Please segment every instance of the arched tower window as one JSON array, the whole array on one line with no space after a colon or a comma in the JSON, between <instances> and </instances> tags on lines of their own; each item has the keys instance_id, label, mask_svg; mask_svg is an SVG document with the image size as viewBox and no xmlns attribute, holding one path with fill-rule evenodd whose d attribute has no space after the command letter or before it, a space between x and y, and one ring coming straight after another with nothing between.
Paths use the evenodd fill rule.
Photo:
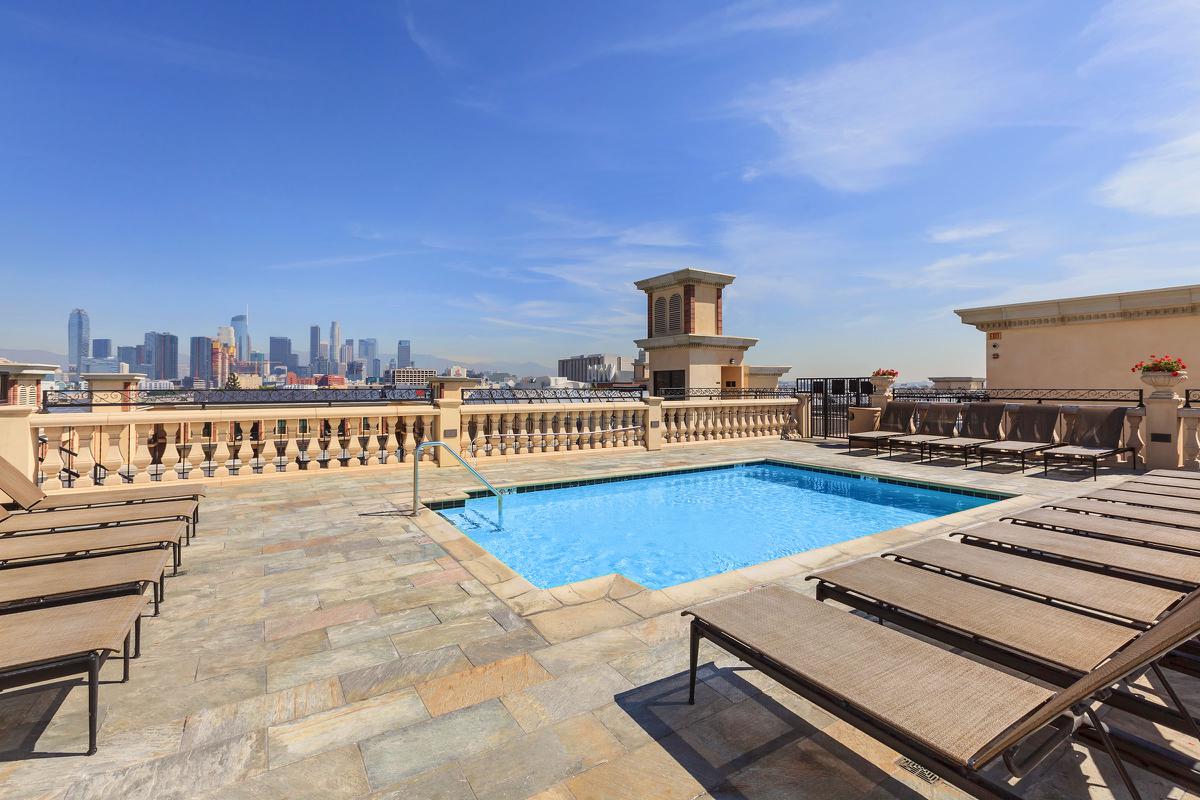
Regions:
<instances>
[{"instance_id":1,"label":"arched tower window","mask_svg":"<svg viewBox=\"0 0 1200 800\"><path fill-rule=\"evenodd\" d=\"M655 336L667 333L667 305L666 298L660 297L654 301L654 314L653 327Z\"/></svg>"},{"instance_id":2,"label":"arched tower window","mask_svg":"<svg viewBox=\"0 0 1200 800\"><path fill-rule=\"evenodd\" d=\"M675 333L682 331L682 298L680 294L676 293L670 297L669 306L669 321L668 326L670 332Z\"/></svg>"}]
</instances>

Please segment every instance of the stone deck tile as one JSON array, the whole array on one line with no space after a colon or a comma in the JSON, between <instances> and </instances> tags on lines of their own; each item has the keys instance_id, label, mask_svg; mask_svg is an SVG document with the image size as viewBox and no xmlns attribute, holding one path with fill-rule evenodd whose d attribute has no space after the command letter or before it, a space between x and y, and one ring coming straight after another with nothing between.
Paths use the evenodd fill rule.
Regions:
<instances>
[{"instance_id":1,"label":"stone deck tile","mask_svg":"<svg viewBox=\"0 0 1200 800\"><path fill-rule=\"evenodd\" d=\"M597 708L609 703L615 694L631 689L633 685L607 664L600 664L561 676L556 680L538 685L503 697L504 704L525 730L530 731Z\"/></svg>"},{"instance_id":2,"label":"stone deck tile","mask_svg":"<svg viewBox=\"0 0 1200 800\"><path fill-rule=\"evenodd\" d=\"M407 726L429 718L429 714L417 693L410 688L363 699L267 728L269 762L272 767L282 766L324 751L360 741L373 736Z\"/></svg>"},{"instance_id":3,"label":"stone deck tile","mask_svg":"<svg viewBox=\"0 0 1200 800\"><path fill-rule=\"evenodd\" d=\"M268 694L261 694L238 702L204 708L187 717L180 748L187 749L212 741L231 737L261 728L266 728L343 705L346 701L336 678L325 678Z\"/></svg>"},{"instance_id":4,"label":"stone deck tile","mask_svg":"<svg viewBox=\"0 0 1200 800\"><path fill-rule=\"evenodd\" d=\"M439 677L469 669L472 665L457 645L450 645L445 647L400 658L339 675L339 680L346 700L354 701L405 688Z\"/></svg>"},{"instance_id":5,"label":"stone deck tile","mask_svg":"<svg viewBox=\"0 0 1200 800\"><path fill-rule=\"evenodd\" d=\"M535 614L529 617L530 622L544 638L554 643L562 642L638 620L637 615L614 601L602 599L578 605L568 606Z\"/></svg>"},{"instance_id":6,"label":"stone deck tile","mask_svg":"<svg viewBox=\"0 0 1200 800\"><path fill-rule=\"evenodd\" d=\"M434 678L417 685L416 689L431 715L437 716L530 687L549 680L553 677L540 664L527 654L522 654L481 666Z\"/></svg>"},{"instance_id":7,"label":"stone deck tile","mask_svg":"<svg viewBox=\"0 0 1200 800\"><path fill-rule=\"evenodd\" d=\"M267 691L274 691L320 678L333 676L392 660L399 655L388 638L382 637L346 646L269 664L267 668Z\"/></svg>"},{"instance_id":8,"label":"stone deck tile","mask_svg":"<svg viewBox=\"0 0 1200 800\"><path fill-rule=\"evenodd\" d=\"M266 620L264 634L268 642L311 631L322 629L342 623L348 623L367 619L375 616L374 606L364 601L357 601L329 607L290 617L274 617Z\"/></svg>"}]
</instances>

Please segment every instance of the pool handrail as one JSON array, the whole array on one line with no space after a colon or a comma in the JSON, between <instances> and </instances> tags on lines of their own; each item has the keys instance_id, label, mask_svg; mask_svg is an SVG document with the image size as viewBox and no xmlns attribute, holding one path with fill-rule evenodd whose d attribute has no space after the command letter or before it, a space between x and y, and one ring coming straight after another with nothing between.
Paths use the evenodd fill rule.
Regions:
<instances>
[{"instance_id":1,"label":"pool handrail","mask_svg":"<svg viewBox=\"0 0 1200 800\"><path fill-rule=\"evenodd\" d=\"M429 440L417 445L413 453L413 498L412 513L415 517L419 511L419 468L421 461L420 457L423 450L427 447L441 447L456 459L486 487L490 492L496 496L498 505L498 521L502 526L503 502L503 493L495 487L480 473L465 460L452 448L447 443L437 440Z\"/></svg>"}]
</instances>

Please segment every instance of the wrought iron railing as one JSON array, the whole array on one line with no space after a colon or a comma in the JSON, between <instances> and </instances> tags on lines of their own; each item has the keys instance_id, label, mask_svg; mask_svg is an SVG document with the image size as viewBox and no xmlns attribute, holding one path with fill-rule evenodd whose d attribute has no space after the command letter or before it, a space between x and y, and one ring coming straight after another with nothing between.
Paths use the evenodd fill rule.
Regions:
<instances>
[{"instance_id":1,"label":"wrought iron railing","mask_svg":"<svg viewBox=\"0 0 1200 800\"><path fill-rule=\"evenodd\" d=\"M797 393L791 389L747 388L660 388L654 393L666 400L682 400L699 399L722 400L751 399L771 399L795 397Z\"/></svg>"},{"instance_id":2,"label":"wrought iron railing","mask_svg":"<svg viewBox=\"0 0 1200 800\"><path fill-rule=\"evenodd\" d=\"M946 389L926 387L895 387L891 399L927 402L982 402L1003 401L1045 403L1043 402L1063 403L1102 402L1143 406L1143 390L1114 388L1100 389L1041 389L1019 388L987 389Z\"/></svg>"},{"instance_id":3,"label":"wrought iron railing","mask_svg":"<svg viewBox=\"0 0 1200 800\"><path fill-rule=\"evenodd\" d=\"M409 402L432 402L434 395L429 386L395 386L377 387L329 388L232 389L76 390L46 391L43 396L43 409L47 411L125 406L194 406L283 405L325 405Z\"/></svg>"},{"instance_id":4,"label":"wrought iron railing","mask_svg":"<svg viewBox=\"0 0 1200 800\"><path fill-rule=\"evenodd\" d=\"M462 390L463 401L467 404L508 404L622 402L640 400L646 391L641 387L622 387L599 389L565 388L534 389L530 388L480 388Z\"/></svg>"},{"instance_id":5,"label":"wrought iron railing","mask_svg":"<svg viewBox=\"0 0 1200 800\"><path fill-rule=\"evenodd\" d=\"M874 390L869 378L863 377L834 377L815 378L809 377L795 379L796 392L801 394L824 395L859 395L870 396Z\"/></svg>"}]
</instances>

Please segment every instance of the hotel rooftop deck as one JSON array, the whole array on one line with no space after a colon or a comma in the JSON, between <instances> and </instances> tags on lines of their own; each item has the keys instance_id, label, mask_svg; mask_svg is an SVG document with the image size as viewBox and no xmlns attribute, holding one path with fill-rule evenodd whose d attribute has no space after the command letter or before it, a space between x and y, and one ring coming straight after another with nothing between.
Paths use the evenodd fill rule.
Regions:
<instances>
[{"instance_id":1,"label":"hotel rooftop deck","mask_svg":"<svg viewBox=\"0 0 1200 800\"><path fill-rule=\"evenodd\" d=\"M687 705L687 625L678 610L689 604L773 582L811 593L804 574L1009 511L1096 486L1079 471L1022 475L999 465L982 470L845 454L845 447L793 441L759 440L692 445L685 450L609 450L488 466L487 475L500 485L570 479L767 458L1021 495L1010 500L657 592L600 580L556 591L537 591L430 511L410 517L411 473L407 466L243 483L214 488L204 503L199 536L185 552L184 571L168 581L162 616L143 625L143 656L133 662L131 682L103 685L99 754L85 758L87 697L79 681L57 682L0 694L0 796L15 798L442 798L446 800L574 800L652 798L964 798L944 782L930 784L900 766L897 755L705 642L696 705ZM1029 798L1123 796L1111 762L1075 744L1017 786ZM423 500L454 497L474 485L462 469L429 469L422 473ZM1192 797L1138 771L1145 797ZM1153 739L1169 735L1124 718L1121 723ZM118 680L120 665L114 658L101 676ZM1181 680L1187 699L1200 696L1200 686ZM1100 475L1100 486L1126 477L1121 471ZM1195 742L1171 736L1174 746L1195 752Z\"/></svg>"}]
</instances>

